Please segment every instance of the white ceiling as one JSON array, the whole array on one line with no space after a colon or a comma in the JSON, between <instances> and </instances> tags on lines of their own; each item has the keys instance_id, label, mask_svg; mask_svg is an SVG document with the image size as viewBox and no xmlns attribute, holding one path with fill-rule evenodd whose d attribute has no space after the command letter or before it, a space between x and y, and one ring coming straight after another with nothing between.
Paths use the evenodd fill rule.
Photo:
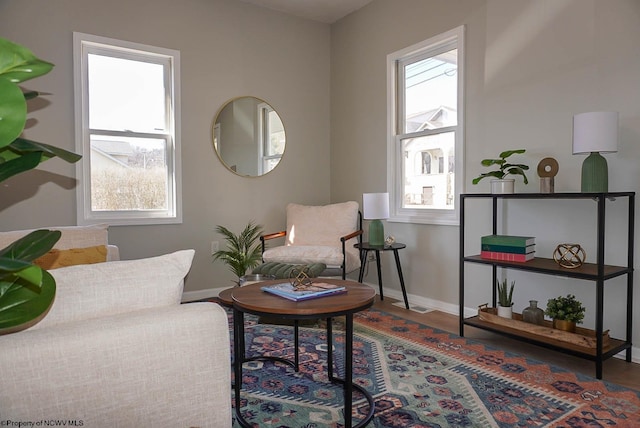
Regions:
<instances>
[{"instance_id":1,"label":"white ceiling","mask_svg":"<svg viewBox=\"0 0 640 428\"><path fill-rule=\"evenodd\" d=\"M373 1L371 0L239 0L241 1L270 9L280 11L292 15L324 23L332 23Z\"/></svg>"}]
</instances>

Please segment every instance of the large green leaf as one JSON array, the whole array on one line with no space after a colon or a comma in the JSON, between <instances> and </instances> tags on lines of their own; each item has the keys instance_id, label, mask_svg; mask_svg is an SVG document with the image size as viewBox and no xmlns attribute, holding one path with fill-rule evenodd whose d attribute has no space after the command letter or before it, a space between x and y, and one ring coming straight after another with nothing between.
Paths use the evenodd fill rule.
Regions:
<instances>
[{"instance_id":1,"label":"large green leaf","mask_svg":"<svg viewBox=\"0 0 640 428\"><path fill-rule=\"evenodd\" d=\"M33 169L38 166L42 159L42 152L32 152L34 153L29 153L5 162L0 162L0 182L20 173ZM3 149L0 149L0 159L2 159Z\"/></svg>"},{"instance_id":2,"label":"large green leaf","mask_svg":"<svg viewBox=\"0 0 640 428\"><path fill-rule=\"evenodd\" d=\"M74 163L80 160L82 156L72 152L47 144L37 142L22 138L18 138L10 144L10 147L16 151L21 153L38 152L42 152L44 157L43 161L56 156L69 163Z\"/></svg>"},{"instance_id":3,"label":"large green leaf","mask_svg":"<svg viewBox=\"0 0 640 428\"><path fill-rule=\"evenodd\" d=\"M46 74L53 68L53 64L47 62L39 59L27 48L12 42L4 38L0 38L0 76L14 83L20 83Z\"/></svg>"},{"instance_id":4,"label":"large green leaf","mask_svg":"<svg viewBox=\"0 0 640 428\"><path fill-rule=\"evenodd\" d=\"M0 77L0 147L6 146L12 143L22 132L26 123L27 107L26 101L22 91L18 86Z\"/></svg>"},{"instance_id":5,"label":"large green leaf","mask_svg":"<svg viewBox=\"0 0 640 428\"><path fill-rule=\"evenodd\" d=\"M0 334L6 334L11 333L25 329L33 325L45 316L54 301L56 286L54 278L47 271L41 270L42 274L42 286L38 288L32 286L18 277L15 282L9 286L9 290L0 297ZM0 280L0 289L4 284Z\"/></svg>"},{"instance_id":6,"label":"large green leaf","mask_svg":"<svg viewBox=\"0 0 640 428\"><path fill-rule=\"evenodd\" d=\"M0 257L11 258L30 262L39 257L47 253L61 237L61 232L58 230L55 231L43 229L34 231L19 239L0 251Z\"/></svg>"}]
</instances>

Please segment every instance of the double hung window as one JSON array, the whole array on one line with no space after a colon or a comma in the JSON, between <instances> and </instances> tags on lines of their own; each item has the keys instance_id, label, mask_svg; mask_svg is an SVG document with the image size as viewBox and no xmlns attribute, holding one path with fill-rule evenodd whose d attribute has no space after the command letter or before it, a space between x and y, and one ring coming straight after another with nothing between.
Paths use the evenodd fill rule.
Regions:
<instances>
[{"instance_id":1,"label":"double hung window","mask_svg":"<svg viewBox=\"0 0 640 428\"><path fill-rule=\"evenodd\" d=\"M112 224L136 224L177 223L181 221L179 113L179 52L172 50L127 42L74 32L74 65L76 88L76 150L84 156L78 165L78 222L82 224L105 222Z\"/></svg>"},{"instance_id":2,"label":"double hung window","mask_svg":"<svg viewBox=\"0 0 640 428\"><path fill-rule=\"evenodd\" d=\"M464 35L463 26L389 55L388 60L389 125L388 148L388 185L391 201L391 221L442 224L458 224L457 198L461 191L463 166L463 81Z\"/></svg>"}]
</instances>

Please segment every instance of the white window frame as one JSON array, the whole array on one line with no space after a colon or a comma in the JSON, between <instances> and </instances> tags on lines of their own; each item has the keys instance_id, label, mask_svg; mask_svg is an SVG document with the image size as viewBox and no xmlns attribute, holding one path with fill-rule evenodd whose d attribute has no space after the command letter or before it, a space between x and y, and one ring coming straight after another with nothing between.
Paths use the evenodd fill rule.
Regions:
<instances>
[{"instance_id":1,"label":"white window frame","mask_svg":"<svg viewBox=\"0 0 640 428\"><path fill-rule=\"evenodd\" d=\"M75 104L75 135L77 152L83 155L83 159L75 165L79 184L76 191L77 201L77 223L83 225L107 222L112 225L168 224L182 223L182 194L180 124L180 51L81 33L73 32ZM125 131L116 133L125 137L147 137L165 139L168 182L168 206L166 210L133 211L93 211L91 205L91 174L88 81L88 53L107 54L116 58L123 58L164 64L165 68L167 100L168 129L157 133L145 133ZM110 132L111 136L117 132Z\"/></svg>"},{"instance_id":2,"label":"white window frame","mask_svg":"<svg viewBox=\"0 0 640 428\"><path fill-rule=\"evenodd\" d=\"M465 45L464 41L465 27L461 26L390 54L387 57L387 164L387 186L390 197L390 217L387 221L423 224L458 225L460 220L459 209L459 195L463 192L464 180L464 73ZM404 195L403 178L402 140L406 138L399 119L402 115L404 107L402 92L399 88L400 73L398 69L398 62L415 56L437 51L454 42L458 52L457 80L458 84L457 101L457 126L442 128L436 132L455 131L454 208L450 210L438 209L419 209L403 208L402 200ZM434 131L425 131L421 133L411 133L416 137L432 135Z\"/></svg>"}]
</instances>

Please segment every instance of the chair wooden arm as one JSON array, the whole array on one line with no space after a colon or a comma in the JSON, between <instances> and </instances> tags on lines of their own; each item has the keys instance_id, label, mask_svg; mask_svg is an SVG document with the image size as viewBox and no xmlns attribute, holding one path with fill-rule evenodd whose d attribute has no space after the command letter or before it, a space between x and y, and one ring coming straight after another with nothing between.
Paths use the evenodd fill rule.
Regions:
<instances>
[{"instance_id":1,"label":"chair wooden arm","mask_svg":"<svg viewBox=\"0 0 640 428\"><path fill-rule=\"evenodd\" d=\"M261 249L262 253L264 253L266 248L265 247L265 241L282 237L286 236L286 231L281 231L277 232L263 235L260 236L261 245Z\"/></svg>"},{"instance_id":2,"label":"chair wooden arm","mask_svg":"<svg viewBox=\"0 0 640 428\"><path fill-rule=\"evenodd\" d=\"M344 236L340 238L340 241L344 243L344 242L349 240L355 237L363 234L363 230L359 230L355 231L350 234Z\"/></svg>"}]
</instances>

